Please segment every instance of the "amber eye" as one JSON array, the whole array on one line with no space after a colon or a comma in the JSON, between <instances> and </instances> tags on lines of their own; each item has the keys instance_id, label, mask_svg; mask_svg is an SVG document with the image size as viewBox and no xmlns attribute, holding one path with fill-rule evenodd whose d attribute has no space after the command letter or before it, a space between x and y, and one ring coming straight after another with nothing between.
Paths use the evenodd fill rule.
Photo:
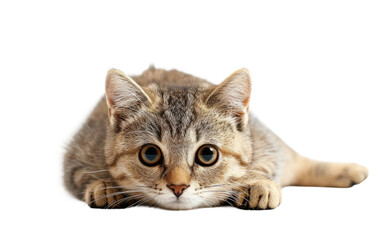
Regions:
<instances>
[{"instance_id":1,"label":"amber eye","mask_svg":"<svg viewBox=\"0 0 382 240\"><path fill-rule=\"evenodd\" d=\"M139 154L139 158L142 163L143 164L147 166L154 166L158 164L162 161L162 154L160 149L156 145L150 144L149 144L142 146L142 147Z\"/></svg>"},{"instance_id":2,"label":"amber eye","mask_svg":"<svg viewBox=\"0 0 382 240\"><path fill-rule=\"evenodd\" d=\"M196 157L196 163L202 166L211 166L217 162L218 158L218 152L217 148L211 145L203 145L197 150Z\"/></svg>"}]
</instances>

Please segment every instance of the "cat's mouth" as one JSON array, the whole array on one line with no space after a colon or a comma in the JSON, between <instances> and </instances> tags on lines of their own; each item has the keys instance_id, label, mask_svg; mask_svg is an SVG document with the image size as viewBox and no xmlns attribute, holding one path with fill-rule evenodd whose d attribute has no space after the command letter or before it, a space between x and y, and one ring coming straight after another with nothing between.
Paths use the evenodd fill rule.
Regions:
<instances>
[{"instance_id":1,"label":"cat's mouth","mask_svg":"<svg viewBox=\"0 0 382 240\"><path fill-rule=\"evenodd\" d=\"M208 203L207 202L200 194L195 194L194 189L192 186L188 188L181 194L174 194L177 193L169 190L171 189L165 189L162 193L158 194L150 195L151 199L156 203L153 204L163 208L171 210L183 210L192 209L203 206Z\"/></svg>"},{"instance_id":2,"label":"cat's mouth","mask_svg":"<svg viewBox=\"0 0 382 240\"><path fill-rule=\"evenodd\" d=\"M177 198L170 200L170 203L175 204L183 204L187 202L184 198L180 197L178 198Z\"/></svg>"},{"instance_id":3,"label":"cat's mouth","mask_svg":"<svg viewBox=\"0 0 382 240\"><path fill-rule=\"evenodd\" d=\"M177 200L172 200L167 203L165 207L169 209L176 210L183 210L190 209L194 208L190 205L190 203L182 199L175 199Z\"/></svg>"},{"instance_id":4,"label":"cat's mouth","mask_svg":"<svg viewBox=\"0 0 382 240\"><path fill-rule=\"evenodd\" d=\"M183 210L192 209L199 205L197 201L191 199L183 196L179 197L172 196L165 199L162 199L162 201L157 201L161 207L168 209L175 210Z\"/></svg>"},{"instance_id":5,"label":"cat's mouth","mask_svg":"<svg viewBox=\"0 0 382 240\"><path fill-rule=\"evenodd\" d=\"M178 206L183 205L187 205L185 204L189 203L189 200L184 197L180 196L181 197L172 197L168 200L167 204L171 205L173 204Z\"/></svg>"}]
</instances>

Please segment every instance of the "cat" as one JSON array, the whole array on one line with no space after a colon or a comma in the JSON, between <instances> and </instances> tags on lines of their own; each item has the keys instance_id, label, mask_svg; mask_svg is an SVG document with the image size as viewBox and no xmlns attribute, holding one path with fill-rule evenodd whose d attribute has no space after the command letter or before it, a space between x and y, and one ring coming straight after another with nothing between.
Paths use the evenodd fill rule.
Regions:
<instances>
[{"instance_id":1,"label":"cat","mask_svg":"<svg viewBox=\"0 0 382 240\"><path fill-rule=\"evenodd\" d=\"M106 75L106 93L68 146L64 159L64 180L66 187L74 196L85 201L92 208L122 208L138 205L146 205L175 210L228 205L244 209L274 209L281 204L281 187L288 186L350 187L363 181L369 173L365 167L352 163L333 163L316 161L300 156L249 112L249 104L251 88L250 74L245 68L235 72L217 86L207 81L176 70L168 71L151 67L139 76L129 77L119 70L111 69Z\"/></svg>"}]
</instances>

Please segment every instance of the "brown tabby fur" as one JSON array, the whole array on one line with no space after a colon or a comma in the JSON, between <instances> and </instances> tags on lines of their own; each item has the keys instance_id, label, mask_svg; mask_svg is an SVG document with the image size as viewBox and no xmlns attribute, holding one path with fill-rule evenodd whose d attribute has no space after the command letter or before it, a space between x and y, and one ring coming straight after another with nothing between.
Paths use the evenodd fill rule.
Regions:
<instances>
[{"instance_id":1,"label":"brown tabby fur","mask_svg":"<svg viewBox=\"0 0 382 240\"><path fill-rule=\"evenodd\" d=\"M229 204L246 209L261 209L276 208L281 202L281 187L292 185L308 186L349 187L363 181L367 176L367 168L353 164L319 162L300 156L248 112L251 85L248 71L244 69L238 70L217 86L199 78L175 70L167 71L151 67L141 75L131 78L116 70L109 70L106 81L106 93L85 123L69 145L65 155L64 168L65 185L74 196L85 201L90 207L105 208L115 208L145 204L170 209L188 209ZM163 154L163 161L159 166L149 167L144 165L137 159L141 146L148 143L155 144L160 148ZM219 155L218 162L212 166L205 167L195 163L195 153L202 144L213 144L218 147ZM189 186L180 197L176 197L169 188L170 184L181 186Z\"/></svg>"}]
</instances>

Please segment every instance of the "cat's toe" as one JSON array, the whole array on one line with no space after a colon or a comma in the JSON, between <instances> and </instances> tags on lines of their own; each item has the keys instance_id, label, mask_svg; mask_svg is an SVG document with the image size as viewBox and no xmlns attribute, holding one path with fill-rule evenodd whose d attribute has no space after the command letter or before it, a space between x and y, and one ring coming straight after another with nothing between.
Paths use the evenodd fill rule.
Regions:
<instances>
[{"instance_id":1,"label":"cat's toe","mask_svg":"<svg viewBox=\"0 0 382 240\"><path fill-rule=\"evenodd\" d=\"M261 210L268 209L273 209L279 206L281 202L281 191L279 186L275 183L271 181L260 181L250 185L247 187L243 187L239 189L235 203L236 206L243 209L257 209Z\"/></svg>"},{"instance_id":2,"label":"cat's toe","mask_svg":"<svg viewBox=\"0 0 382 240\"><path fill-rule=\"evenodd\" d=\"M249 203L249 198L248 191L249 187L241 187L236 190L236 194L234 202L234 205L239 208L243 209L247 209L249 207L247 207Z\"/></svg>"},{"instance_id":3,"label":"cat's toe","mask_svg":"<svg viewBox=\"0 0 382 240\"><path fill-rule=\"evenodd\" d=\"M84 197L85 202L92 208L119 208L123 207L123 200L124 196L118 192L121 191L112 184L99 180L98 180L91 183L87 186L86 191Z\"/></svg>"},{"instance_id":4,"label":"cat's toe","mask_svg":"<svg viewBox=\"0 0 382 240\"><path fill-rule=\"evenodd\" d=\"M360 183L366 179L368 175L368 169L360 165L353 163L346 165L341 174L337 177L337 181L341 184L338 185L341 187L350 187L356 184Z\"/></svg>"},{"instance_id":5,"label":"cat's toe","mask_svg":"<svg viewBox=\"0 0 382 240\"><path fill-rule=\"evenodd\" d=\"M253 209L262 209L260 210L269 209L273 209L279 206L279 205L281 201L281 195L280 190L276 187L264 185L259 185L261 186L253 186L251 189L250 198L250 202L249 207Z\"/></svg>"}]
</instances>

